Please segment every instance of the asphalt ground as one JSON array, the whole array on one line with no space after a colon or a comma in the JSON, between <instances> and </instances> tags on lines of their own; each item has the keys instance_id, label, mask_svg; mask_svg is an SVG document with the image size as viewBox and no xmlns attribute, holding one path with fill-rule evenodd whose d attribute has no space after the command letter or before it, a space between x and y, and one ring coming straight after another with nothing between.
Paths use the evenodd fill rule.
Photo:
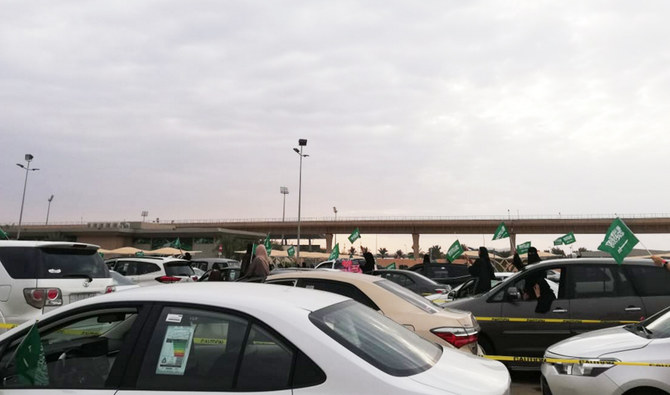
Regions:
<instances>
[{"instance_id":1,"label":"asphalt ground","mask_svg":"<svg viewBox=\"0 0 670 395\"><path fill-rule=\"evenodd\" d=\"M512 395L536 395L541 394L540 383L540 371L511 371L510 374L512 379L511 392Z\"/></svg>"}]
</instances>

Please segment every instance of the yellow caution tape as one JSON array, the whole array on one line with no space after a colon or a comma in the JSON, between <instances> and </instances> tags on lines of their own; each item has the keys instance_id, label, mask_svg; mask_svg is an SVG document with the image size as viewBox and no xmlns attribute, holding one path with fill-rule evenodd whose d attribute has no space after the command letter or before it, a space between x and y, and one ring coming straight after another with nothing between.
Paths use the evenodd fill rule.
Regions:
<instances>
[{"instance_id":1,"label":"yellow caution tape","mask_svg":"<svg viewBox=\"0 0 670 395\"><path fill-rule=\"evenodd\" d=\"M506 322L522 322L545 323L575 323L598 324L621 324L638 323L641 321L617 320L597 320L575 319L567 319L545 318L526 318L504 317L482 317L476 316L477 321Z\"/></svg>"},{"instance_id":2,"label":"yellow caution tape","mask_svg":"<svg viewBox=\"0 0 670 395\"><path fill-rule=\"evenodd\" d=\"M515 356L483 355L483 357L494 360L516 362L541 363L581 364L610 365L640 366L657 367L670 367L670 363L658 363L636 362L609 361L605 360L574 359L567 359L547 358L537 357Z\"/></svg>"},{"instance_id":3,"label":"yellow caution tape","mask_svg":"<svg viewBox=\"0 0 670 395\"><path fill-rule=\"evenodd\" d=\"M9 329L13 328L17 326L17 324L1 323L0 324L0 328L5 329Z\"/></svg>"}]
</instances>

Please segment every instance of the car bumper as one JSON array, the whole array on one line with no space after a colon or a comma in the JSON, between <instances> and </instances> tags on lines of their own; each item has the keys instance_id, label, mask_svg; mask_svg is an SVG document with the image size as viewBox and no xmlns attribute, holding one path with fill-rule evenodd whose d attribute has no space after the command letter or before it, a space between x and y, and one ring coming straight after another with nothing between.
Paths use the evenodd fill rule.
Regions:
<instances>
[{"instance_id":1,"label":"car bumper","mask_svg":"<svg viewBox=\"0 0 670 395\"><path fill-rule=\"evenodd\" d=\"M620 388L613 382L609 378L605 373L594 377L559 374L555 366L550 363L543 363L541 367L542 378L541 383L543 387L543 394L560 395L580 395L603 394L621 394ZM545 387L548 387L549 392L545 391Z\"/></svg>"}]
</instances>

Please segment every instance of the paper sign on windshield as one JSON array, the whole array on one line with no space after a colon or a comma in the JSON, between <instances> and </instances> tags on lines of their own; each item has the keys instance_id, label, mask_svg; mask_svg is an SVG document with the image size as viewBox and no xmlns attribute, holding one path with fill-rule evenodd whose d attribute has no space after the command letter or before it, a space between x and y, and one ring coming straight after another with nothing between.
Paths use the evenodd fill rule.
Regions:
<instances>
[{"instance_id":1,"label":"paper sign on windshield","mask_svg":"<svg viewBox=\"0 0 670 395\"><path fill-rule=\"evenodd\" d=\"M167 331L162 346L156 371L156 374L173 375L183 375L188 359L195 328L194 326L168 326Z\"/></svg>"}]
</instances>

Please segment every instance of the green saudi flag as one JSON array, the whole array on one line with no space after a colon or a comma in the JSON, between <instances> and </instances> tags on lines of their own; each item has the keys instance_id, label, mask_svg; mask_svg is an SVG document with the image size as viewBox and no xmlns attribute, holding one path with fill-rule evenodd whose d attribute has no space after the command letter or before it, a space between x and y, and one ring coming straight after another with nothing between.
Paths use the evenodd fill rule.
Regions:
<instances>
[{"instance_id":1,"label":"green saudi flag","mask_svg":"<svg viewBox=\"0 0 670 395\"><path fill-rule=\"evenodd\" d=\"M5 231L0 228L0 238L5 238L3 239L9 240L9 236L8 235Z\"/></svg>"},{"instance_id":2,"label":"green saudi flag","mask_svg":"<svg viewBox=\"0 0 670 395\"><path fill-rule=\"evenodd\" d=\"M492 240L497 240L507 238L509 237L509 233L504 223L505 222L501 222L499 226L497 228L494 234L494 236Z\"/></svg>"},{"instance_id":3,"label":"green saudi flag","mask_svg":"<svg viewBox=\"0 0 670 395\"><path fill-rule=\"evenodd\" d=\"M144 252L142 251L137 251L135 254L136 257L142 257L144 256Z\"/></svg>"},{"instance_id":4,"label":"green saudi flag","mask_svg":"<svg viewBox=\"0 0 670 395\"><path fill-rule=\"evenodd\" d=\"M295 254L295 248L292 246L290 246L287 250L287 252L289 257L293 257Z\"/></svg>"},{"instance_id":5,"label":"green saudi flag","mask_svg":"<svg viewBox=\"0 0 670 395\"><path fill-rule=\"evenodd\" d=\"M360 234L359 228L356 228L347 239L352 243L361 237Z\"/></svg>"},{"instance_id":6,"label":"green saudi flag","mask_svg":"<svg viewBox=\"0 0 670 395\"><path fill-rule=\"evenodd\" d=\"M516 252L519 254L523 254L528 252L528 251L531 246L531 242L529 241L527 242L526 242L516 246Z\"/></svg>"},{"instance_id":7,"label":"green saudi flag","mask_svg":"<svg viewBox=\"0 0 670 395\"><path fill-rule=\"evenodd\" d=\"M393 262L392 263L388 265L385 269L391 270L395 270L396 268L396 264L397 263Z\"/></svg>"},{"instance_id":8,"label":"green saudi flag","mask_svg":"<svg viewBox=\"0 0 670 395\"><path fill-rule=\"evenodd\" d=\"M266 249L268 256L270 256L272 251L272 246L269 233L268 234L265 240L264 245Z\"/></svg>"},{"instance_id":9,"label":"green saudi flag","mask_svg":"<svg viewBox=\"0 0 670 395\"><path fill-rule=\"evenodd\" d=\"M171 244L170 242L170 246L174 248L181 249L181 243L179 237L177 237Z\"/></svg>"},{"instance_id":10,"label":"green saudi flag","mask_svg":"<svg viewBox=\"0 0 670 395\"><path fill-rule=\"evenodd\" d=\"M569 233L561 237L562 243L566 245L568 245L576 242L576 240L575 236L573 232L569 232Z\"/></svg>"},{"instance_id":11,"label":"green saudi flag","mask_svg":"<svg viewBox=\"0 0 670 395\"><path fill-rule=\"evenodd\" d=\"M457 239L449 248L447 251L446 257L449 262L452 262L460 256L464 251L459 241Z\"/></svg>"},{"instance_id":12,"label":"green saudi flag","mask_svg":"<svg viewBox=\"0 0 670 395\"><path fill-rule=\"evenodd\" d=\"M330 260L334 260L339 258L339 243L337 243L333 249L328 259Z\"/></svg>"},{"instance_id":13,"label":"green saudi flag","mask_svg":"<svg viewBox=\"0 0 670 395\"><path fill-rule=\"evenodd\" d=\"M563 243L563 241L562 237L559 237L553 241L553 245L555 246L564 244Z\"/></svg>"},{"instance_id":14,"label":"green saudi flag","mask_svg":"<svg viewBox=\"0 0 670 395\"><path fill-rule=\"evenodd\" d=\"M42 345L40 335L35 323L29 331L18 347L15 354L15 363L17 375L20 383L27 386L47 386L49 383L48 373L44 350Z\"/></svg>"},{"instance_id":15,"label":"green saudi flag","mask_svg":"<svg viewBox=\"0 0 670 395\"><path fill-rule=\"evenodd\" d=\"M610 226L605 236L605 238L597 249L609 253L615 260L619 264L621 264L626 256L631 252L634 247L639 241L632 232L621 219L616 218Z\"/></svg>"}]
</instances>

